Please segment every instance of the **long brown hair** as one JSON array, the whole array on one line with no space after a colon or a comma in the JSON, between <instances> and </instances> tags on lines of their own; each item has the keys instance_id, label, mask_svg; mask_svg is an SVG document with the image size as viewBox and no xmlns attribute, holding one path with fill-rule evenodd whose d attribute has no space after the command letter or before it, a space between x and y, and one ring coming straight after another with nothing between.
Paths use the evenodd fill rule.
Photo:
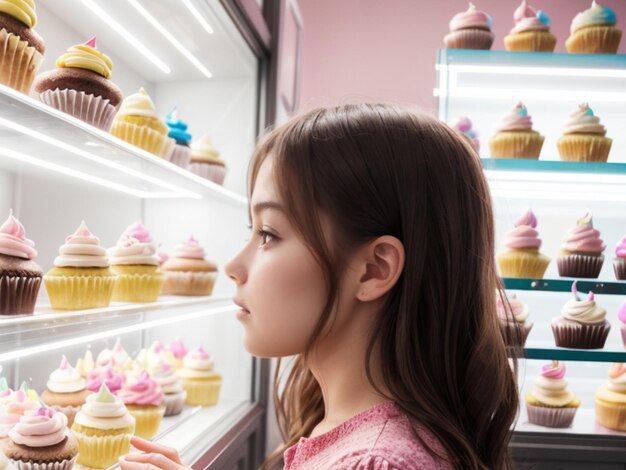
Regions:
<instances>
[{"instance_id":1,"label":"long brown hair","mask_svg":"<svg viewBox=\"0 0 626 470\"><path fill-rule=\"evenodd\" d=\"M251 161L249 187L251 192L260 166L266 156L273 155L276 183L291 222L326 274L328 301L308 345L312 347L332 315L349 247L385 235L395 236L405 245L406 263L401 277L386 298L370 338L365 368L372 383L370 364L371 354L379 354L389 398L437 437L447 453L444 457L457 469L513 468L507 447L518 408L515 356L510 365L496 314L495 292L500 288L494 261L494 223L489 190L477 156L459 135L432 117L396 106L381 104L355 104L315 109L294 118L265 136L260 142ZM284 385L284 392L279 395L280 363L275 378L274 397L284 445L265 462L265 469L278 461L282 451L310 433L325 415L321 389L306 364L306 353L298 356ZM323 212L336 230L332 242L325 239L319 218Z\"/></svg>"}]
</instances>

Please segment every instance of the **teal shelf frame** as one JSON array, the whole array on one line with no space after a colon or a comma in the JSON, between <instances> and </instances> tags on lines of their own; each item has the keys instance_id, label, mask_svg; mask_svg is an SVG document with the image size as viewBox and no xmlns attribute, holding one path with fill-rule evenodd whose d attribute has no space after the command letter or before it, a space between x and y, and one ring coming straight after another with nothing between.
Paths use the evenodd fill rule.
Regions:
<instances>
[{"instance_id":1,"label":"teal shelf frame","mask_svg":"<svg viewBox=\"0 0 626 470\"><path fill-rule=\"evenodd\" d=\"M546 172L557 173L592 174L621 175L626 176L626 163L594 162L576 162L551 160L511 159L504 159L482 158L481 161L484 170L513 171Z\"/></svg>"},{"instance_id":2,"label":"teal shelf frame","mask_svg":"<svg viewBox=\"0 0 626 470\"><path fill-rule=\"evenodd\" d=\"M531 279L503 278L505 289L516 290L540 291L555 292L571 292L572 282L576 279ZM577 280L577 287L579 291L587 292L592 291L597 294L614 295L626 295L626 281L612 281L590 280Z\"/></svg>"},{"instance_id":3,"label":"teal shelf frame","mask_svg":"<svg viewBox=\"0 0 626 470\"><path fill-rule=\"evenodd\" d=\"M622 352L618 351L590 350L565 349L556 347L554 348L524 348L525 359L546 360L576 361L581 362L617 362L626 363L626 350Z\"/></svg>"}]
</instances>

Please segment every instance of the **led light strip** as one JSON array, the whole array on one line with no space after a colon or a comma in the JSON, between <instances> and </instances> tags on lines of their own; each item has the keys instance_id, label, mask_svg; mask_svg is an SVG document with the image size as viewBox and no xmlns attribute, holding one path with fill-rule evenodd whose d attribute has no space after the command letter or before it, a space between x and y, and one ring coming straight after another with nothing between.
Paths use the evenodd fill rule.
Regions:
<instances>
[{"instance_id":1,"label":"led light strip","mask_svg":"<svg viewBox=\"0 0 626 470\"><path fill-rule=\"evenodd\" d=\"M626 175L606 174L575 173L557 172L544 172L540 171L536 172L528 171L511 171L484 169L484 172L487 178L500 181L538 181L553 182L602 184L617 185L621 185L622 191L626 192Z\"/></svg>"},{"instance_id":2,"label":"led light strip","mask_svg":"<svg viewBox=\"0 0 626 470\"><path fill-rule=\"evenodd\" d=\"M626 78L626 70L622 69L613 69L601 68L591 69L564 67L518 66L467 65L458 64L436 64L435 69L442 72L482 73L487 74L502 74L556 76L594 77L611 78Z\"/></svg>"},{"instance_id":3,"label":"led light strip","mask_svg":"<svg viewBox=\"0 0 626 470\"><path fill-rule=\"evenodd\" d=\"M160 23L136 0L128 0L128 2L158 31L184 56L204 75L208 78L212 77L211 72L192 54Z\"/></svg>"},{"instance_id":4,"label":"led light strip","mask_svg":"<svg viewBox=\"0 0 626 470\"><path fill-rule=\"evenodd\" d=\"M105 11L93 0L81 0L83 4L87 7L100 19L114 30L128 42L143 56L144 56L164 73L169 74L172 70L149 49Z\"/></svg>"},{"instance_id":5,"label":"led light strip","mask_svg":"<svg viewBox=\"0 0 626 470\"><path fill-rule=\"evenodd\" d=\"M196 8L193 4L191 0L182 0L187 9L190 11L195 18L205 30L208 34L212 34L215 32L200 12Z\"/></svg>"},{"instance_id":6,"label":"led light strip","mask_svg":"<svg viewBox=\"0 0 626 470\"><path fill-rule=\"evenodd\" d=\"M204 310L186 314L172 316L168 318L143 322L106 331L84 335L79 337L32 346L18 349L4 353L0 353L0 363L66 348L107 338L166 325L211 316L217 314L230 312L237 309L234 305L227 306Z\"/></svg>"}]
</instances>

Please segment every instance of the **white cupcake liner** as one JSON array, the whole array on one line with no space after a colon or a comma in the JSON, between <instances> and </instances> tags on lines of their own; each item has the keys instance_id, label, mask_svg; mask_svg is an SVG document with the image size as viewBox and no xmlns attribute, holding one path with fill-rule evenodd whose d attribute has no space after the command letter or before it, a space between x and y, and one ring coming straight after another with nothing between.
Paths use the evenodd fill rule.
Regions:
<instances>
[{"instance_id":1,"label":"white cupcake liner","mask_svg":"<svg viewBox=\"0 0 626 470\"><path fill-rule=\"evenodd\" d=\"M65 460L57 462L40 463L32 462L25 462L20 460L16 460L10 459L10 462L15 466L17 470L70 470L73 466L76 460L76 456L70 460Z\"/></svg>"},{"instance_id":2,"label":"white cupcake liner","mask_svg":"<svg viewBox=\"0 0 626 470\"><path fill-rule=\"evenodd\" d=\"M161 293L171 295L211 295L217 275L217 271L207 272L177 271L166 271L165 276L165 281L163 285Z\"/></svg>"},{"instance_id":3,"label":"white cupcake liner","mask_svg":"<svg viewBox=\"0 0 626 470\"><path fill-rule=\"evenodd\" d=\"M43 91L40 95L40 100L50 106L64 112L77 118L104 131L109 131L116 113L116 108L111 104L109 100L92 94L85 94L85 92L68 89L55 89Z\"/></svg>"},{"instance_id":4,"label":"white cupcake liner","mask_svg":"<svg viewBox=\"0 0 626 470\"><path fill-rule=\"evenodd\" d=\"M537 425L554 428L566 428L570 427L572 423L578 408L576 407L570 407L552 408L537 406L526 404L529 422Z\"/></svg>"},{"instance_id":5,"label":"white cupcake liner","mask_svg":"<svg viewBox=\"0 0 626 470\"><path fill-rule=\"evenodd\" d=\"M189 170L196 174L209 180L219 185L223 184L227 169L223 166L214 164L206 163L194 162L189 164Z\"/></svg>"},{"instance_id":6,"label":"white cupcake liner","mask_svg":"<svg viewBox=\"0 0 626 470\"><path fill-rule=\"evenodd\" d=\"M171 154L167 159L172 163L183 168L187 168L191 160L191 156L192 152L191 148L187 146L176 144Z\"/></svg>"}]
</instances>

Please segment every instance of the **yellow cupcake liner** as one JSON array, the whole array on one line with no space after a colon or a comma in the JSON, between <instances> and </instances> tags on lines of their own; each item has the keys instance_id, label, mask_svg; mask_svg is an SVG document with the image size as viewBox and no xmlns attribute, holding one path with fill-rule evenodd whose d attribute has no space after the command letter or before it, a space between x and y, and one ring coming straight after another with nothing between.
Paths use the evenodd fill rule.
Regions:
<instances>
[{"instance_id":1,"label":"yellow cupcake liner","mask_svg":"<svg viewBox=\"0 0 626 470\"><path fill-rule=\"evenodd\" d=\"M120 434L110 435L92 436L76 430L76 423L72 431L78 442L79 451L77 463L85 467L97 469L106 469L117 463L120 456L130 453L130 440L132 436L132 432L127 432Z\"/></svg>"},{"instance_id":2,"label":"yellow cupcake liner","mask_svg":"<svg viewBox=\"0 0 626 470\"><path fill-rule=\"evenodd\" d=\"M30 90L43 56L33 47L29 46L28 42L9 32L4 28L0 30L0 83L1 83L25 94L29 94Z\"/></svg>"},{"instance_id":3,"label":"yellow cupcake liner","mask_svg":"<svg viewBox=\"0 0 626 470\"><path fill-rule=\"evenodd\" d=\"M162 294L177 295L211 295L217 276L217 272L200 272L178 271L167 271L165 274L165 281L162 290Z\"/></svg>"},{"instance_id":4,"label":"yellow cupcake liner","mask_svg":"<svg viewBox=\"0 0 626 470\"><path fill-rule=\"evenodd\" d=\"M116 119L111 128L111 134L157 156L167 159L172 152L176 141L154 130L147 126L120 121Z\"/></svg>"},{"instance_id":5,"label":"yellow cupcake liner","mask_svg":"<svg viewBox=\"0 0 626 470\"><path fill-rule=\"evenodd\" d=\"M158 300L158 296L164 283L164 275L155 271L153 274L124 274L118 275L113 289L112 296L112 301L131 302L154 302Z\"/></svg>"},{"instance_id":6,"label":"yellow cupcake liner","mask_svg":"<svg viewBox=\"0 0 626 470\"><path fill-rule=\"evenodd\" d=\"M134 434L135 429L135 425L134 423L128 427L122 428L102 429L83 426L75 422L71 429L73 433L81 433L91 437L98 437L119 435L126 434Z\"/></svg>"},{"instance_id":7,"label":"yellow cupcake liner","mask_svg":"<svg viewBox=\"0 0 626 470\"><path fill-rule=\"evenodd\" d=\"M613 26L591 26L580 29L574 33L566 40L565 44L566 48L569 53L616 53L618 49L622 34L622 31Z\"/></svg>"},{"instance_id":8,"label":"yellow cupcake liner","mask_svg":"<svg viewBox=\"0 0 626 470\"><path fill-rule=\"evenodd\" d=\"M555 36L548 31L526 31L505 36L504 40L505 48L508 51L548 52L553 52L557 41Z\"/></svg>"},{"instance_id":9,"label":"yellow cupcake liner","mask_svg":"<svg viewBox=\"0 0 626 470\"><path fill-rule=\"evenodd\" d=\"M144 405L146 406L132 405L126 405L129 412L136 420L135 435L145 439L150 439L157 434L166 409L165 405L158 406Z\"/></svg>"},{"instance_id":10,"label":"yellow cupcake liner","mask_svg":"<svg viewBox=\"0 0 626 470\"><path fill-rule=\"evenodd\" d=\"M557 140L557 146L561 160L568 161L597 162L607 162L613 139L598 135L568 134L561 137Z\"/></svg>"},{"instance_id":11,"label":"yellow cupcake liner","mask_svg":"<svg viewBox=\"0 0 626 470\"><path fill-rule=\"evenodd\" d=\"M512 250L500 253L497 257L501 277L518 278L529 278L538 279L542 278L550 262L550 258L540 253L536 250L526 250L521 249L517 250Z\"/></svg>"},{"instance_id":12,"label":"yellow cupcake liner","mask_svg":"<svg viewBox=\"0 0 626 470\"><path fill-rule=\"evenodd\" d=\"M489 142L490 150L492 158L512 159L538 159L544 142L544 137L535 131L506 131L504 132L499 132L492 137Z\"/></svg>"},{"instance_id":13,"label":"yellow cupcake liner","mask_svg":"<svg viewBox=\"0 0 626 470\"><path fill-rule=\"evenodd\" d=\"M109 306L115 281L115 276L56 276L44 275L44 281L51 305L54 310L76 310L103 307Z\"/></svg>"},{"instance_id":14,"label":"yellow cupcake liner","mask_svg":"<svg viewBox=\"0 0 626 470\"><path fill-rule=\"evenodd\" d=\"M598 423L607 428L619 431L623 431L626 432L626 405L615 404L596 399L595 400L595 407L596 419Z\"/></svg>"},{"instance_id":15,"label":"yellow cupcake liner","mask_svg":"<svg viewBox=\"0 0 626 470\"><path fill-rule=\"evenodd\" d=\"M215 405L218 401L222 382L222 378L220 376L216 376L216 378L208 379L182 379L182 384L183 388L187 393L187 397L185 403L192 406L210 406Z\"/></svg>"}]
</instances>

